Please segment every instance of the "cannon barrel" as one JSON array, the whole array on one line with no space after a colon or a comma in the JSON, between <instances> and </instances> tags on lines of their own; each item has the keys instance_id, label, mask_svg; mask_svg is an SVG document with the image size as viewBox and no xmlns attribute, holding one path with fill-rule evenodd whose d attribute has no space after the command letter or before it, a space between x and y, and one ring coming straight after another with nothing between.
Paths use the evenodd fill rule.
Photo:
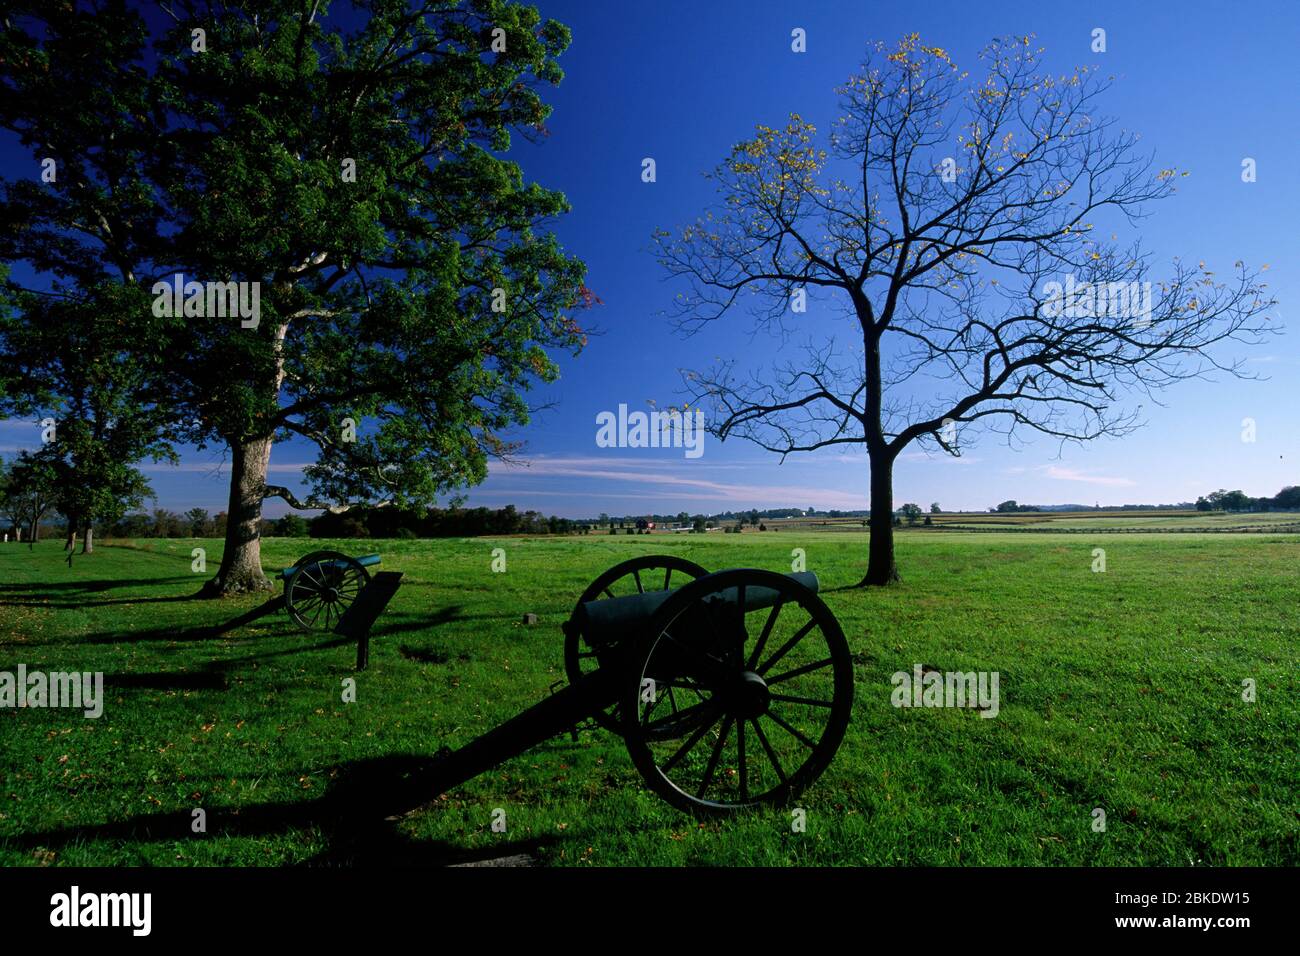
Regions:
<instances>
[{"instance_id":1,"label":"cannon barrel","mask_svg":"<svg viewBox=\"0 0 1300 956\"><path fill-rule=\"evenodd\" d=\"M358 564L364 567L369 567L378 565L382 563L381 555L377 553L357 556L352 559ZM300 565L296 564L276 572L276 577L284 579L288 579L298 569Z\"/></svg>"},{"instance_id":2,"label":"cannon barrel","mask_svg":"<svg viewBox=\"0 0 1300 956\"><path fill-rule=\"evenodd\" d=\"M619 692L621 675L609 669L601 669L562 689L458 749L439 758L432 767L433 795L446 792L549 739L577 725L597 711L613 705Z\"/></svg>"},{"instance_id":3,"label":"cannon barrel","mask_svg":"<svg viewBox=\"0 0 1300 956\"><path fill-rule=\"evenodd\" d=\"M651 617L674 591L659 590L618 597L600 599L582 604L575 617L577 625L591 644L605 643L622 638ZM745 611L751 611L771 607L780 598L777 592L765 586L745 587ZM816 593L819 585L816 573L804 571L786 575ZM732 587L718 593L723 602L734 606L738 599L738 588Z\"/></svg>"}]
</instances>

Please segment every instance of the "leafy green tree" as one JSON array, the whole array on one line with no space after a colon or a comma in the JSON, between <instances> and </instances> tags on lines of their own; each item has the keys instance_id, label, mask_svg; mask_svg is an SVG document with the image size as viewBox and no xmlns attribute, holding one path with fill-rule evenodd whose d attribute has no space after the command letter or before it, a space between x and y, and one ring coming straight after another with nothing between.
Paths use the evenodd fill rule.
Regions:
<instances>
[{"instance_id":1,"label":"leafy green tree","mask_svg":"<svg viewBox=\"0 0 1300 956\"><path fill-rule=\"evenodd\" d=\"M922 513L920 506L914 503L905 503L900 510L901 514L906 520L909 525L914 526L918 523Z\"/></svg>"},{"instance_id":2,"label":"leafy green tree","mask_svg":"<svg viewBox=\"0 0 1300 956\"><path fill-rule=\"evenodd\" d=\"M1232 490L1222 495L1220 499L1220 507L1227 511L1237 512L1247 510L1252 507L1252 500L1240 490Z\"/></svg>"},{"instance_id":3,"label":"leafy green tree","mask_svg":"<svg viewBox=\"0 0 1300 956\"><path fill-rule=\"evenodd\" d=\"M183 537L188 531L188 526L180 516L168 509L156 508L152 514L153 524L148 536L160 538Z\"/></svg>"},{"instance_id":4,"label":"leafy green tree","mask_svg":"<svg viewBox=\"0 0 1300 956\"><path fill-rule=\"evenodd\" d=\"M941 509L940 504L937 502L933 502L930 507L930 514L941 514Z\"/></svg>"},{"instance_id":5,"label":"leafy green tree","mask_svg":"<svg viewBox=\"0 0 1300 956\"><path fill-rule=\"evenodd\" d=\"M328 4L278 0L219 6L185 0L166 7L174 21L166 34L151 35L139 14L116 3L93 15L55 2L30 2L0 40L5 86L0 119L38 153L52 153L61 165L56 183L10 183L3 216L29 226L5 243L5 259L24 259L47 273L88 273L86 285L109 270L156 293L174 280L258 284L256 316L168 315L164 300L154 302L172 332L164 339L175 392L196 439L229 448L231 477L225 549L209 594L271 587L261 568L259 536L263 500L278 496L296 507L347 508L351 503L424 501L486 476L488 459L514 450L505 432L529 420L528 389L557 376L552 350L578 351L585 339L572 310L593 303L580 262L566 254L545 227L568 207L563 195L525 181L517 165L504 158L513 131L540 138L549 111L537 89L562 78L555 59L569 43L568 29L508 0L412 5L362 0L361 21L331 22ZM273 444L292 434L316 444L318 458L306 473L307 495L266 481ZM194 48L195 29L203 30L204 49Z\"/></svg>"},{"instance_id":6,"label":"leafy green tree","mask_svg":"<svg viewBox=\"0 0 1300 956\"><path fill-rule=\"evenodd\" d=\"M1282 488L1273 500L1273 506L1279 509L1286 510L1295 510L1300 509L1300 486L1293 485Z\"/></svg>"},{"instance_id":7,"label":"leafy green tree","mask_svg":"<svg viewBox=\"0 0 1300 956\"><path fill-rule=\"evenodd\" d=\"M53 439L42 449L58 476L57 506L68 522L69 546L80 531L85 554L93 551L93 530L96 524L110 526L130 508L139 507L152 492L145 475L133 465L144 458L175 460L167 438L179 430L174 403L162 385L161 353L153 345L161 331L144 308L146 301L140 288L107 279L88 289L66 287L57 295L39 295L20 291L13 296L14 308L0 314L0 413L53 421Z\"/></svg>"},{"instance_id":8,"label":"leafy green tree","mask_svg":"<svg viewBox=\"0 0 1300 956\"><path fill-rule=\"evenodd\" d=\"M308 522L300 515L288 513L275 521L275 535L281 537L303 538L309 536L309 529ZM414 532L406 536L414 537ZM411 530L404 528L400 530Z\"/></svg>"},{"instance_id":9,"label":"leafy green tree","mask_svg":"<svg viewBox=\"0 0 1300 956\"><path fill-rule=\"evenodd\" d=\"M0 480L0 509L16 529L23 529L31 548L39 538L40 523L49 512L57 506L59 479L59 459L46 448L35 452L23 451L13 460L5 464Z\"/></svg>"},{"instance_id":10,"label":"leafy green tree","mask_svg":"<svg viewBox=\"0 0 1300 956\"><path fill-rule=\"evenodd\" d=\"M210 534L212 521L206 509L195 507L185 513L184 518L188 525L190 536L196 538L205 537Z\"/></svg>"}]
</instances>

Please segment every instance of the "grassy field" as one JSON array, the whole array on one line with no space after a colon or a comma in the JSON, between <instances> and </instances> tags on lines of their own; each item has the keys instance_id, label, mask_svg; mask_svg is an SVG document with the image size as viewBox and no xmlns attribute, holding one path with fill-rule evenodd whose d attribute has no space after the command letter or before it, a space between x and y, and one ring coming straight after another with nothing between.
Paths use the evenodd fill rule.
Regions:
<instances>
[{"instance_id":1,"label":"grassy field","mask_svg":"<svg viewBox=\"0 0 1300 956\"><path fill-rule=\"evenodd\" d=\"M0 547L0 669L104 671L109 688L100 720L54 709L0 710L0 865L427 864L527 853L546 865L807 864L1247 865L1300 863L1300 679L1297 667L1299 537L1284 535L940 534L901 532L897 549L905 583L889 590L833 590L860 577L867 538L860 533L321 542L268 538L263 553L267 568L279 568L308 550L381 551L385 568L405 571L404 584L376 632L369 671L353 675L353 649L332 636L300 634L282 612L216 639L197 632L258 605L259 599L190 601L204 575L191 572L191 548L202 545L212 571L221 551L219 541L125 541L65 566L59 543ZM792 832L789 810L755 812L701 824L669 808L644 788L619 739L596 728L553 740L398 820L358 821L331 813L337 793L378 792L445 746L456 747L543 697L563 673L560 626L580 590L604 568L635 553L673 552L715 568L742 566L787 570L795 547L803 548L855 653L856 697L849 734L829 770L801 800L807 832ZM890 675L918 664L945 670L999 672L1001 705L995 720L970 710L894 708ZM343 681L357 676L357 702L342 702ZM492 573L492 549L505 549L507 571ZM192 833L193 809L206 812L207 833ZM1106 549L1106 573L1092 571L1096 547ZM491 829L496 808L506 810L506 832ZM1256 682L1257 701L1242 701L1246 679ZM1106 831L1093 830L1095 807L1106 812Z\"/></svg>"}]
</instances>

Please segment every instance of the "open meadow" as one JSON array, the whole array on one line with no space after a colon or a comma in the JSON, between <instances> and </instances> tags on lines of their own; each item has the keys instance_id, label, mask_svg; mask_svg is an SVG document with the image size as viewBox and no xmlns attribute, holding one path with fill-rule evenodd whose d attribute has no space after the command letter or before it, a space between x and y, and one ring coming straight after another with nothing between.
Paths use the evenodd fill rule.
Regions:
<instances>
[{"instance_id":1,"label":"open meadow","mask_svg":"<svg viewBox=\"0 0 1300 956\"><path fill-rule=\"evenodd\" d=\"M885 589L846 589L861 576L868 536L860 532L323 541L265 538L263 564L275 570L316 549L382 553L384 569L403 571L403 586L374 630L369 670L353 672L354 648L334 635L302 633L282 611L215 638L201 629L238 616L264 599L190 600L206 575L191 571L191 549L205 547L210 574L220 556L220 540L111 541L66 567L60 541L0 548L0 669L103 671L108 689L102 718L53 709L0 710L0 865L438 864L526 853L545 865L796 864L1231 865L1300 863L1299 537L1283 534L970 534L904 530L897 536L902 585ZM561 626L581 590L606 567L635 554L676 553L714 570L740 566L789 571L794 549L801 548L854 652L855 699L849 732L831 767L801 799L807 830L794 832L789 809L767 809L699 823L647 792L618 737L592 726L546 743L399 819L356 821L330 813L334 793L383 788L444 747L457 747L542 698L563 675ZM908 709L891 706L891 674L916 667L999 673L1001 704L995 720L968 709ZM191 832L196 807L206 813L207 833ZM342 701L344 680L357 678L355 703ZM504 549L505 572L491 570L496 548ZM1105 548L1105 572L1096 572L1094 548ZM491 827L497 809L505 810L505 833Z\"/></svg>"}]
</instances>

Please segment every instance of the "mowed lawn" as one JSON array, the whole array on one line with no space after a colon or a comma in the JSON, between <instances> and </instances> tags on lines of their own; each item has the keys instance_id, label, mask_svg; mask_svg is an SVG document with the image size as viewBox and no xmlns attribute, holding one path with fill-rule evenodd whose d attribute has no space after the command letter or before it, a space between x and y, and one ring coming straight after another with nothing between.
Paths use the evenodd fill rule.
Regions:
<instances>
[{"instance_id":1,"label":"mowed lawn","mask_svg":"<svg viewBox=\"0 0 1300 956\"><path fill-rule=\"evenodd\" d=\"M405 572L404 584L376 631L369 671L353 673L354 649L330 635L300 633L282 612L218 638L198 631L254 607L261 600L190 601L204 575L191 572L191 548L206 547L209 576L220 556L220 541L159 540L104 547L66 567L59 542L0 547L0 670L103 671L109 686L100 720L61 710L0 710L0 865L136 865L437 864L525 853L548 865L796 864L1239 865L1300 863L1300 538L1280 535L899 534L902 585L884 590L832 590L861 576L866 534L771 533L332 542L268 538L262 545L268 570L318 548L383 553L384 568ZM788 808L698 823L648 793L616 736L594 728L554 739L401 818L359 820L333 812L339 793L378 793L444 747L457 747L539 700L563 677L561 625L581 589L605 567L635 554L671 551L714 569L742 566L789 570L793 548L802 548L855 653L856 696L849 734L829 770L800 800L807 830L794 833ZM919 664L945 671L998 671L1001 712L991 720L972 710L894 708L890 676ZM357 701L343 703L344 680L357 679ZM1106 549L1106 573L1092 571L1097 547ZM491 571L495 548L505 551L506 572ZM206 833L193 833L194 809L206 814ZM1256 701L1242 701L1245 680L1255 683ZM1105 811L1105 832L1094 830L1096 808ZM505 832L491 825L503 809Z\"/></svg>"}]
</instances>

